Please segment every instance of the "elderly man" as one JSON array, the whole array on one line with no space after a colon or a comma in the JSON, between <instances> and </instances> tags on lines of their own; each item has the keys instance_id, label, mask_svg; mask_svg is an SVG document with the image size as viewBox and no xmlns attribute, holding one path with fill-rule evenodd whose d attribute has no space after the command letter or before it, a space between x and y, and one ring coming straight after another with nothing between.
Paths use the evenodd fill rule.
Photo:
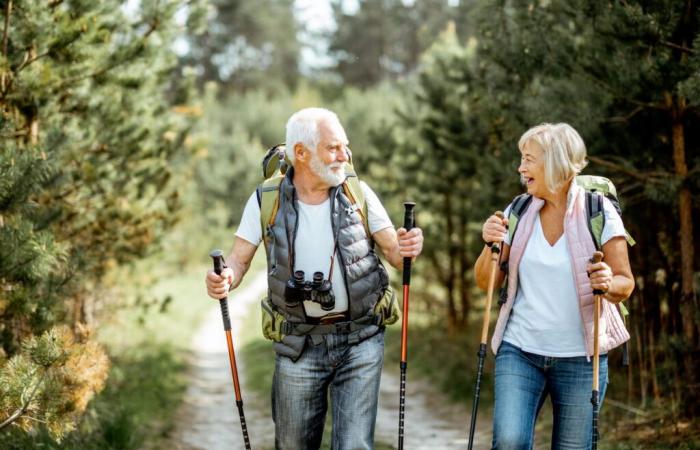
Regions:
<instances>
[{"instance_id":1,"label":"elderly man","mask_svg":"<svg viewBox=\"0 0 700 450\"><path fill-rule=\"evenodd\" d=\"M395 230L376 194L363 182L359 182L367 207L361 208L349 189L345 167L349 159L348 140L337 116L331 111L319 108L307 108L293 114L286 124L286 156L292 167L273 186L275 207L270 220L261 220L261 202L269 201L259 188L247 202L228 262L229 267L220 276L208 271L206 282L209 296L216 299L225 297L228 289L239 285L259 244L264 240L268 259L268 298L262 303L270 318L264 328L266 337L273 339L276 358L272 390L272 413L275 424L277 449L316 449L320 448L327 408L329 386L332 412L332 449L372 449L384 345L384 324L388 321L387 306L376 307L389 296L388 277L374 250L374 243L378 244L385 258L393 266L401 270L404 257L416 258L422 250L423 238L420 228Z\"/></svg>"}]
</instances>

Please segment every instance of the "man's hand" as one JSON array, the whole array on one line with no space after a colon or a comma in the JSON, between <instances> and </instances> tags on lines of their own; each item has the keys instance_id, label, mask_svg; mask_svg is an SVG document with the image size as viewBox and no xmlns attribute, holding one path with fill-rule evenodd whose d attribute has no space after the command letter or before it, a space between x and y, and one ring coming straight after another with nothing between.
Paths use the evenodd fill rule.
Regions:
<instances>
[{"instance_id":1,"label":"man's hand","mask_svg":"<svg viewBox=\"0 0 700 450\"><path fill-rule=\"evenodd\" d=\"M217 275L213 270L208 270L205 280L207 288L207 292L209 296L215 299L222 299L228 296L229 287L233 285L234 279L234 274L232 269L227 267L223 269L221 276Z\"/></svg>"},{"instance_id":2,"label":"man's hand","mask_svg":"<svg viewBox=\"0 0 700 450\"><path fill-rule=\"evenodd\" d=\"M422 252L423 242L423 237L422 230L416 226L409 231L402 227L397 230L399 248L399 252L402 258L412 258L413 260Z\"/></svg>"}]
</instances>

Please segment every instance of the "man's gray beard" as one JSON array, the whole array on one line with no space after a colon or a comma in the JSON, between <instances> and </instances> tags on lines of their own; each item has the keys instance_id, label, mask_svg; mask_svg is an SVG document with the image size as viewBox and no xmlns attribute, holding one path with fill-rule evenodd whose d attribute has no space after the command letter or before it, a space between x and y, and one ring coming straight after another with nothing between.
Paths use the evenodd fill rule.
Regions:
<instances>
[{"instance_id":1,"label":"man's gray beard","mask_svg":"<svg viewBox=\"0 0 700 450\"><path fill-rule=\"evenodd\" d=\"M310 166L314 173L320 177L332 187L338 186L344 182L346 177L344 167L342 171L338 173L333 172L330 165L326 165L321 159L318 155L314 154L310 162Z\"/></svg>"}]
</instances>

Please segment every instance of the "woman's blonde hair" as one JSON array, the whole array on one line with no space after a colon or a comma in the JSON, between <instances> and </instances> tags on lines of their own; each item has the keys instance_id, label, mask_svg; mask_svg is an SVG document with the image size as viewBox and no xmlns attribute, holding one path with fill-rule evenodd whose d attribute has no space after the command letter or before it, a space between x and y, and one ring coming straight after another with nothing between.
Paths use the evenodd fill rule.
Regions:
<instances>
[{"instance_id":1,"label":"woman's blonde hair","mask_svg":"<svg viewBox=\"0 0 700 450\"><path fill-rule=\"evenodd\" d=\"M544 151L545 184L548 190L553 192L582 171L588 163L586 159L586 147L579 133L572 127L565 123L552 124L544 123L527 130L521 137L518 144L519 149L523 151L526 145L533 141Z\"/></svg>"}]
</instances>

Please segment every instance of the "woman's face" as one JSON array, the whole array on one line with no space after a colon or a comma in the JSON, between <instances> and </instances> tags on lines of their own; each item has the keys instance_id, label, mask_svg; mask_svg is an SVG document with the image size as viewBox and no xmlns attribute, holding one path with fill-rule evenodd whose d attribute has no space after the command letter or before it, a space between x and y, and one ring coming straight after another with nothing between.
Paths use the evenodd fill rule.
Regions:
<instances>
[{"instance_id":1,"label":"woman's face","mask_svg":"<svg viewBox=\"0 0 700 450\"><path fill-rule=\"evenodd\" d=\"M528 193L536 197L541 198L545 197L549 192L545 183L544 160L544 152L539 145L533 142L528 142L521 151L521 162L518 168L523 183L526 187Z\"/></svg>"}]
</instances>

